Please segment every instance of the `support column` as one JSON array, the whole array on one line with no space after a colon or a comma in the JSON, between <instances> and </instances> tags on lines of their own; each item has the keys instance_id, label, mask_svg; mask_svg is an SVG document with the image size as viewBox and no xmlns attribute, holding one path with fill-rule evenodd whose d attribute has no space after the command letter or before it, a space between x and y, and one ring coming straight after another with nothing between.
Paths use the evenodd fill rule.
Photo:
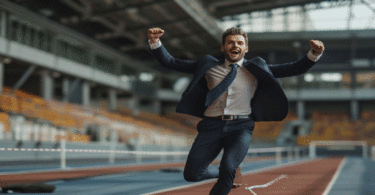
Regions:
<instances>
[{"instance_id":1,"label":"support column","mask_svg":"<svg viewBox=\"0 0 375 195\"><path fill-rule=\"evenodd\" d=\"M1 59L0 64L0 93L4 92L3 91L4 76L4 63Z\"/></svg>"},{"instance_id":2,"label":"support column","mask_svg":"<svg viewBox=\"0 0 375 195\"><path fill-rule=\"evenodd\" d=\"M301 13L303 18L302 21L302 31L307 31L308 29L309 23L308 25L309 20L308 22L308 16L306 6L302 6Z\"/></svg>"},{"instance_id":3,"label":"support column","mask_svg":"<svg viewBox=\"0 0 375 195\"><path fill-rule=\"evenodd\" d=\"M289 17L289 13L286 7L285 9L284 7L283 12L284 10L283 17L283 29L284 31L288 31L289 29L289 19L288 15Z\"/></svg>"},{"instance_id":4,"label":"support column","mask_svg":"<svg viewBox=\"0 0 375 195\"><path fill-rule=\"evenodd\" d=\"M32 46L32 35L31 28L28 26L27 26L25 31L24 40L24 44L30 46Z\"/></svg>"},{"instance_id":5,"label":"support column","mask_svg":"<svg viewBox=\"0 0 375 195\"><path fill-rule=\"evenodd\" d=\"M55 54L57 54L57 51L55 51L54 43L55 45L56 44L58 43L54 42L54 39L52 39L53 44L48 42L49 38L50 38L46 32L42 32L41 43L41 49L45 51L51 51ZM48 44L51 44L51 47L54 48L54 49L49 48L50 45Z\"/></svg>"},{"instance_id":6,"label":"support column","mask_svg":"<svg viewBox=\"0 0 375 195\"><path fill-rule=\"evenodd\" d=\"M305 102L303 101L297 101L297 113L299 120L304 120L305 118Z\"/></svg>"},{"instance_id":7,"label":"support column","mask_svg":"<svg viewBox=\"0 0 375 195\"><path fill-rule=\"evenodd\" d=\"M68 98L64 98L68 96L69 90L69 84L70 82L68 78L64 78L63 81L62 85L62 89L63 99L61 99L65 102L68 102Z\"/></svg>"},{"instance_id":8,"label":"support column","mask_svg":"<svg viewBox=\"0 0 375 195\"><path fill-rule=\"evenodd\" d=\"M153 101L152 99L152 104L153 108L152 109L153 113L157 114L161 114L161 100L156 98ZM162 78L160 77L156 77L153 84L156 89L160 89L161 87L162 82Z\"/></svg>"},{"instance_id":9,"label":"support column","mask_svg":"<svg viewBox=\"0 0 375 195\"><path fill-rule=\"evenodd\" d=\"M272 32L273 22L273 15L271 11L267 11L266 26L266 32Z\"/></svg>"},{"instance_id":10,"label":"support column","mask_svg":"<svg viewBox=\"0 0 375 195\"><path fill-rule=\"evenodd\" d=\"M153 112L156 114L161 114L161 101L159 100L154 100L153 103Z\"/></svg>"},{"instance_id":11,"label":"support column","mask_svg":"<svg viewBox=\"0 0 375 195\"><path fill-rule=\"evenodd\" d=\"M82 89L83 93L82 94L83 106L87 106L86 107L90 105L90 93L91 95L90 88L90 83L88 81L84 81L83 84Z\"/></svg>"},{"instance_id":12,"label":"support column","mask_svg":"<svg viewBox=\"0 0 375 195\"><path fill-rule=\"evenodd\" d=\"M8 13L4 11L2 11L1 14L1 26L0 37L6 38L7 36L7 27L8 17Z\"/></svg>"},{"instance_id":13,"label":"support column","mask_svg":"<svg viewBox=\"0 0 375 195\"><path fill-rule=\"evenodd\" d=\"M51 71L43 70L41 74L41 79L42 97L47 100L52 100L54 95L54 90L53 92L54 86L54 81L52 76L50 72Z\"/></svg>"},{"instance_id":14,"label":"support column","mask_svg":"<svg viewBox=\"0 0 375 195\"><path fill-rule=\"evenodd\" d=\"M134 113L133 114L137 115L139 111L139 106L140 98L136 95L133 94L131 98L129 98L128 102L127 100L127 105L129 109L132 109L130 110Z\"/></svg>"},{"instance_id":15,"label":"support column","mask_svg":"<svg viewBox=\"0 0 375 195\"><path fill-rule=\"evenodd\" d=\"M15 31L16 35L16 37L15 39L17 40L14 40L20 43L23 43L23 39L24 35L22 32L22 25L21 23L17 23L16 32Z\"/></svg>"},{"instance_id":16,"label":"support column","mask_svg":"<svg viewBox=\"0 0 375 195\"><path fill-rule=\"evenodd\" d=\"M88 62L91 68L94 68L95 64L96 54L95 50L90 48L88 51L88 55L87 53L89 61L90 62Z\"/></svg>"},{"instance_id":17,"label":"support column","mask_svg":"<svg viewBox=\"0 0 375 195\"><path fill-rule=\"evenodd\" d=\"M115 111L117 106L117 93L115 89L109 89L109 103L108 107L109 107L108 109L112 111Z\"/></svg>"},{"instance_id":18,"label":"support column","mask_svg":"<svg viewBox=\"0 0 375 195\"><path fill-rule=\"evenodd\" d=\"M359 115L360 115L359 111L360 111L359 107L359 103L358 100L352 100L351 103L351 119L354 120L359 120Z\"/></svg>"},{"instance_id":19,"label":"support column","mask_svg":"<svg viewBox=\"0 0 375 195\"><path fill-rule=\"evenodd\" d=\"M347 24L347 30L350 30L351 28L351 23L353 16L353 8L354 4L353 0L350 1L349 10Z\"/></svg>"}]
</instances>

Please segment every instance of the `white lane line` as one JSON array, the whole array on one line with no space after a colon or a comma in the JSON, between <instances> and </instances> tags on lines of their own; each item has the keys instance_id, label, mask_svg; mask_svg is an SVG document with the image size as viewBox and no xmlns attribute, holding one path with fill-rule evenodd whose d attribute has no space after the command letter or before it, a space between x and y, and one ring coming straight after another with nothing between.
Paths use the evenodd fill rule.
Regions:
<instances>
[{"instance_id":1,"label":"white lane line","mask_svg":"<svg viewBox=\"0 0 375 195\"><path fill-rule=\"evenodd\" d=\"M278 177L273 180L272 181L262 185L256 185L248 187L245 187L245 189L246 189L253 193L253 195L258 195L253 191L252 190L252 189L257 188L265 188L271 185L281 179L286 178L287 178L287 175L282 175Z\"/></svg>"},{"instance_id":2,"label":"white lane line","mask_svg":"<svg viewBox=\"0 0 375 195\"><path fill-rule=\"evenodd\" d=\"M152 192L143 194L140 195L151 195L155 194L160 193L171 191L187 188L201 185L212 182L217 180L215 177L214 179L210 179L200 182L193 184L186 185L182 186L179 186L175 187L162 190Z\"/></svg>"},{"instance_id":3,"label":"white lane line","mask_svg":"<svg viewBox=\"0 0 375 195\"><path fill-rule=\"evenodd\" d=\"M243 175L247 175L264 171L272 170L280 168L283 168L288 166L302 164L307 163L314 160L318 160L316 159L304 159L306 160L301 160L294 162L287 163L280 165L275 165L270 167L262 168L250 171L244 172ZM216 181L217 179L215 178L213 179L211 179L200 182L193 184L184 185L157 191L154 191L149 193L141 194L142 195L151 195L159 193L167 192L186 188L193 187Z\"/></svg>"},{"instance_id":4,"label":"white lane line","mask_svg":"<svg viewBox=\"0 0 375 195\"><path fill-rule=\"evenodd\" d=\"M335 173L330 182L323 193L321 194L324 195L328 195L339 176L343 168L347 161L347 159L345 156L344 158L340 163Z\"/></svg>"}]
</instances>

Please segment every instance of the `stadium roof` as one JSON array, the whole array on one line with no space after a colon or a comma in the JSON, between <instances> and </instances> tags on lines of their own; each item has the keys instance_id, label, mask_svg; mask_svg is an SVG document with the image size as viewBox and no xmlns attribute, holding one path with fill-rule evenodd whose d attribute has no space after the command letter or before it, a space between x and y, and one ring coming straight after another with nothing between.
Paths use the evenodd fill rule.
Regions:
<instances>
[{"instance_id":1,"label":"stadium roof","mask_svg":"<svg viewBox=\"0 0 375 195\"><path fill-rule=\"evenodd\" d=\"M319 0L56 0L52 1L48 0L9 0L15 3L90 37L130 56L143 60L153 60L149 50L149 46L147 42L147 30L152 27L159 27L165 30L165 34L162 40L163 44L167 47L172 55L179 58L190 59L196 59L206 54L217 55L221 54L219 49L223 30L218 25L225 17L229 17L243 13L249 13L257 11L262 11L291 6L303 6L309 4L316 4L317 10L320 4L329 3L334 6L338 6L352 2L351 0L333 0L329 1ZM154 68L163 70L158 64L149 63Z\"/></svg>"},{"instance_id":2,"label":"stadium roof","mask_svg":"<svg viewBox=\"0 0 375 195\"><path fill-rule=\"evenodd\" d=\"M172 53L177 56L188 58L194 58L202 53L212 53L217 52L217 45L219 44L222 31L215 22L224 16L250 12L294 5L302 5L315 2L321 2L322 0L221 0L110 0L57 0L53 1L45 0L10 0L42 15L60 23L128 54L140 58L144 58L144 54L148 54L147 35L147 29L151 27L160 27L166 30L163 44L171 48L175 48Z\"/></svg>"}]
</instances>

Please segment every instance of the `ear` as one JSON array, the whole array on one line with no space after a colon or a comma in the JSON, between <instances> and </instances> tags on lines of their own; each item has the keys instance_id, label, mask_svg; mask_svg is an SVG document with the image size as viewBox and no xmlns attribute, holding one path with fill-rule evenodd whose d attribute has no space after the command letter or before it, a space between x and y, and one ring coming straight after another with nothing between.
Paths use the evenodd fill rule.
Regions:
<instances>
[{"instance_id":1,"label":"ear","mask_svg":"<svg viewBox=\"0 0 375 195\"><path fill-rule=\"evenodd\" d=\"M246 46L245 53L248 53L248 46Z\"/></svg>"},{"instance_id":2,"label":"ear","mask_svg":"<svg viewBox=\"0 0 375 195\"><path fill-rule=\"evenodd\" d=\"M225 50L224 45L221 45L221 51L224 52Z\"/></svg>"}]
</instances>

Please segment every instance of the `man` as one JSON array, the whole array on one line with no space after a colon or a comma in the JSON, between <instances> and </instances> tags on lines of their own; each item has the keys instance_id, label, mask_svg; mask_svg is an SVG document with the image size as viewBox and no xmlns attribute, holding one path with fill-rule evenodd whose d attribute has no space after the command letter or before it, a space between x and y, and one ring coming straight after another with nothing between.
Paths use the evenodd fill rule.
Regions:
<instances>
[{"instance_id":1,"label":"man","mask_svg":"<svg viewBox=\"0 0 375 195\"><path fill-rule=\"evenodd\" d=\"M311 40L310 44L312 48L305 57L298 61L290 63L275 65L267 65L265 61L259 57L248 60L243 58L248 51L248 45L247 34L240 29L234 28L227 29L223 34L221 49L225 56L225 61L220 61L211 56L206 56L196 61L177 59L171 56L163 46L159 38L164 34L164 30L157 28L151 28L148 32L149 41L152 53L161 65L182 72L194 74L193 79L183 94L175 111L203 118L197 125L198 134L189 153L184 171L185 180L193 182L211 178L218 178L217 182L210 191L210 195L227 195L233 187L241 186L241 174L239 166L246 156L252 135L255 121L282 121L288 113L288 101L279 83L276 78L287 77L302 74L308 71L320 57L324 49L323 43L317 40ZM212 172L207 169L210 164L218 155L222 149L225 149L220 164L219 172Z\"/></svg>"}]
</instances>

